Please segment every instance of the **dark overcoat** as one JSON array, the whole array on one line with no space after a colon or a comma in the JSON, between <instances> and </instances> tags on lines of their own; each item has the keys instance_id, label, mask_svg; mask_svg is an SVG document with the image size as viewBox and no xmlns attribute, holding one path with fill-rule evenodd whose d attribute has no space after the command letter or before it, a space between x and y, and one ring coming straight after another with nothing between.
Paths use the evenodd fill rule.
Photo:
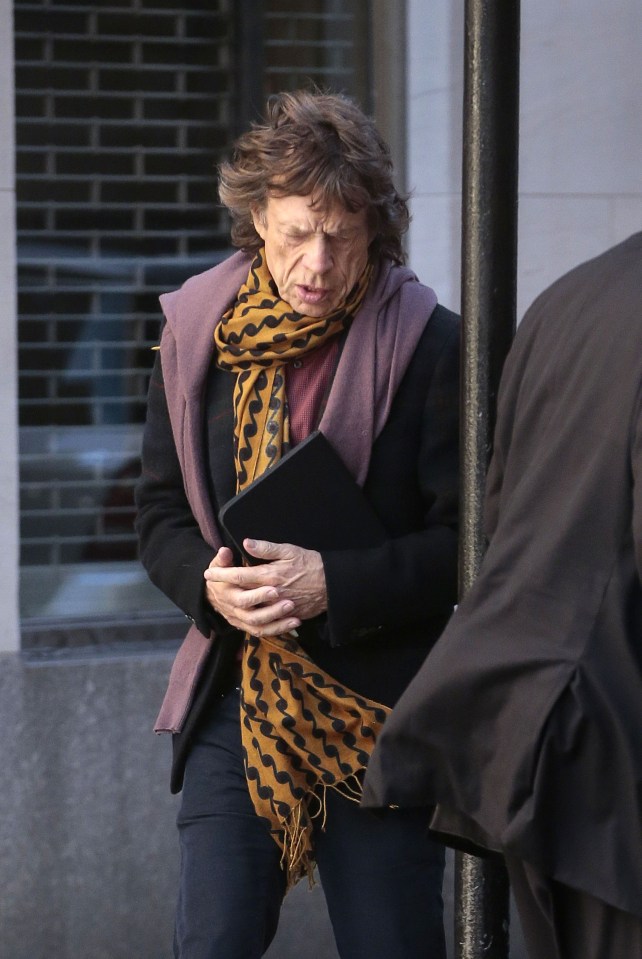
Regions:
<instances>
[{"instance_id":1,"label":"dark overcoat","mask_svg":"<svg viewBox=\"0 0 642 959\"><path fill-rule=\"evenodd\" d=\"M642 233L567 274L536 300L520 326L503 374L492 463L488 477L486 517L490 542L478 578L385 725L366 775L365 804L439 804L432 825L453 837L453 844L469 841L519 857L569 885L642 918Z\"/></svg>"}]
</instances>

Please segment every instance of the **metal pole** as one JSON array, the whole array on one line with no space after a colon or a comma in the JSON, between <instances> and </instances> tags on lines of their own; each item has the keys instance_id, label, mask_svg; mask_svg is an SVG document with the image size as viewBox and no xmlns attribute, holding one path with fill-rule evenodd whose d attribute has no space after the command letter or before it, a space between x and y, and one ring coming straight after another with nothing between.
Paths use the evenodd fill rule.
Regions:
<instances>
[{"instance_id":1,"label":"metal pole","mask_svg":"<svg viewBox=\"0 0 642 959\"><path fill-rule=\"evenodd\" d=\"M483 490L491 446L501 368L514 334L516 299L518 127L519 88L519 0L466 0L465 25L465 52L462 255L462 308L463 332L462 385L462 520L460 547L460 596L465 594L476 577L485 547L483 532ZM465 854L456 854L456 884L455 939L457 959L505 959L508 955L509 886L505 867L499 858L481 859Z\"/></svg>"}]
</instances>

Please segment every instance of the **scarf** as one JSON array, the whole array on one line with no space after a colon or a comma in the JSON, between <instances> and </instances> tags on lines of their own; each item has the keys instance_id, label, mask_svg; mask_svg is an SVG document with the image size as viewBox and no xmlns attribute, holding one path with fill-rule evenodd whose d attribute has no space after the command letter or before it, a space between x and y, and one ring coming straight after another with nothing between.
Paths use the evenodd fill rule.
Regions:
<instances>
[{"instance_id":1,"label":"scarf","mask_svg":"<svg viewBox=\"0 0 642 959\"><path fill-rule=\"evenodd\" d=\"M347 690L317 666L291 635L258 638L246 634L243 648L241 690L241 732L248 789L257 814L267 821L272 837L281 849L288 889L305 875L313 882L312 818L325 813L325 789L332 788L358 802L361 794L361 777L389 709ZM280 298L262 249L257 255L234 305L214 330L218 366L237 373L234 395L234 450L239 492L276 462L290 445L284 365L346 329L366 294L372 271L368 266L341 307L321 318L304 317Z\"/></svg>"}]
</instances>

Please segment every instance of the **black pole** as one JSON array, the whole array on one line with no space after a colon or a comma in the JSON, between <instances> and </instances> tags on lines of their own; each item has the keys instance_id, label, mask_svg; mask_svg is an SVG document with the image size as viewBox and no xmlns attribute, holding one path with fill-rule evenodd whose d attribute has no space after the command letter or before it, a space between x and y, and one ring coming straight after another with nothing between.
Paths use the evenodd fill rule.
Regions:
<instances>
[{"instance_id":1,"label":"black pole","mask_svg":"<svg viewBox=\"0 0 642 959\"><path fill-rule=\"evenodd\" d=\"M465 594L476 577L485 547L483 531L483 490L491 446L501 368L514 334L516 301L518 136L519 122L519 0L466 0L465 25L465 53L462 254L462 308L463 332L462 385L462 520L460 547L460 597ZM456 854L456 889L455 938L457 959L505 959L508 955L509 886L505 868L500 858L481 859L465 854Z\"/></svg>"}]
</instances>

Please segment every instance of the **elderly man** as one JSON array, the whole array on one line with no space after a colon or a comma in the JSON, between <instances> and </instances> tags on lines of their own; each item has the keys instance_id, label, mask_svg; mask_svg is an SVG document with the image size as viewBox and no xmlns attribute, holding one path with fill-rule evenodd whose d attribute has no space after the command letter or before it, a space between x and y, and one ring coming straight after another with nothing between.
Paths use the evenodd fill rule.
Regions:
<instances>
[{"instance_id":1,"label":"elderly man","mask_svg":"<svg viewBox=\"0 0 642 959\"><path fill-rule=\"evenodd\" d=\"M374 751L363 790L368 805L439 803L431 824L454 843L493 849L505 855L531 959L642 959L642 232L566 274L536 300L520 326L503 373L493 455L487 483L486 521L490 542L478 578L393 713Z\"/></svg>"},{"instance_id":2,"label":"elderly man","mask_svg":"<svg viewBox=\"0 0 642 959\"><path fill-rule=\"evenodd\" d=\"M393 187L389 152L372 122L347 97L301 92L272 98L264 121L239 138L232 159L220 168L220 197L232 215L232 239L240 252L161 299L166 321L150 388L137 521L143 561L151 578L194 623L176 659L156 729L174 733L173 791L183 790L178 821L182 859L174 952L181 959L251 959L262 955L274 935L285 890L317 863L341 959L444 958L441 890L444 848L427 837L423 815L405 811L384 821L358 808L364 769L385 716L420 665L451 613L456 591L458 322L403 264L401 238L409 220L406 203ZM365 549L351 545L321 552L298 545L245 538L243 550L260 564L246 563L215 519L221 507L318 427L352 473L385 529L385 541Z\"/></svg>"}]
</instances>

